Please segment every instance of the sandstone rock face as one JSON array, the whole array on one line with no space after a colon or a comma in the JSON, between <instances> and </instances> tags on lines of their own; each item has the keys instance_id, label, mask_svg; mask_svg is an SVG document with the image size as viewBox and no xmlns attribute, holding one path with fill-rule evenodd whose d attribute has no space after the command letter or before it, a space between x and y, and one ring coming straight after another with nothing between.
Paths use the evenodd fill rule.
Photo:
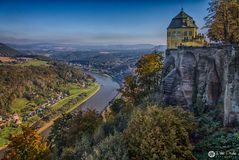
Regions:
<instances>
[{"instance_id":1,"label":"sandstone rock face","mask_svg":"<svg viewBox=\"0 0 239 160\"><path fill-rule=\"evenodd\" d=\"M239 56L239 52L237 47L229 46L224 46L222 47L209 47L199 48L187 47L171 50L166 51L162 82L162 99L165 104L170 105L179 105L187 107L191 110L193 110L193 106L199 101L203 103L207 108L214 107L220 102L224 104L224 123L228 124L236 120L239 121Z\"/></svg>"},{"instance_id":2,"label":"sandstone rock face","mask_svg":"<svg viewBox=\"0 0 239 160\"><path fill-rule=\"evenodd\" d=\"M237 48L238 49L233 49L230 55L228 55L228 59L229 59L228 63L226 63L225 76L224 75L225 80L225 84L224 103L224 125L227 125L234 121L235 121L239 122L239 49Z\"/></svg>"}]
</instances>

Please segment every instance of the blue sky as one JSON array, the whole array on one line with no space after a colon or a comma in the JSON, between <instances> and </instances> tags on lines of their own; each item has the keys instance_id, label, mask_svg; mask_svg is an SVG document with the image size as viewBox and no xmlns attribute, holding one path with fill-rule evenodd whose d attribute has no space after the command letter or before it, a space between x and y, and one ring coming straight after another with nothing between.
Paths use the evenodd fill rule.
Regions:
<instances>
[{"instance_id":1,"label":"blue sky","mask_svg":"<svg viewBox=\"0 0 239 160\"><path fill-rule=\"evenodd\" d=\"M205 24L203 19L207 14L206 8L207 9L209 0L77 0L47 0L0 0L0 41L7 43L56 43L89 44L166 44L166 29L173 17L180 12L182 6L187 13L193 17L200 28Z\"/></svg>"}]
</instances>

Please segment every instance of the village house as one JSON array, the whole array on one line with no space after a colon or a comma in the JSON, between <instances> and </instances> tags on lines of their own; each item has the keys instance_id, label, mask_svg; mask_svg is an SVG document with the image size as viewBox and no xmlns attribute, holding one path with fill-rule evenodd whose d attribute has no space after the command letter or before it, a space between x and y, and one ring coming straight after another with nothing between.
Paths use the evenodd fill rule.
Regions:
<instances>
[{"instance_id":1,"label":"village house","mask_svg":"<svg viewBox=\"0 0 239 160\"><path fill-rule=\"evenodd\" d=\"M14 113L12 117L13 120L15 124L21 124L22 123L20 118L17 113Z\"/></svg>"}]
</instances>

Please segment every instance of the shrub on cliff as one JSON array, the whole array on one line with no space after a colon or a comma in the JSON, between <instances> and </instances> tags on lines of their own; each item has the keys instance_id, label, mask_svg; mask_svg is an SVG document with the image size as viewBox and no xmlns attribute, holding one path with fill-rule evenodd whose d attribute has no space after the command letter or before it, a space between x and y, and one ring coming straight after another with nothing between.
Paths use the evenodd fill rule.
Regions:
<instances>
[{"instance_id":1,"label":"shrub on cliff","mask_svg":"<svg viewBox=\"0 0 239 160\"><path fill-rule=\"evenodd\" d=\"M232 131L221 131L215 132L199 142L196 146L195 144L194 155L199 159L207 159L209 150L210 151L214 151L217 154L215 158L218 160L228 159L233 160L238 160L238 156L236 155L239 151L239 134L234 130L230 130ZM224 153L224 156L220 155L220 154Z\"/></svg>"},{"instance_id":2,"label":"shrub on cliff","mask_svg":"<svg viewBox=\"0 0 239 160\"><path fill-rule=\"evenodd\" d=\"M89 110L85 112L79 112L76 116L66 115L61 119L56 122L53 126L53 128L50 135L50 142L52 143L54 154L55 159L69 159L70 157L74 157L78 159L84 155L84 154L92 152L92 148L95 144L94 135L98 130L99 126L102 122L102 119L97 114L94 110Z\"/></svg>"},{"instance_id":3,"label":"shrub on cliff","mask_svg":"<svg viewBox=\"0 0 239 160\"><path fill-rule=\"evenodd\" d=\"M164 109L156 107L148 107L145 111L140 109L135 111L132 116L132 118L127 129L125 130L124 135L126 142L128 146L130 158L135 159L193 159L192 150L193 148L189 140L189 135L193 132L194 128L193 117L190 113L180 108L175 108L169 107Z\"/></svg>"},{"instance_id":4,"label":"shrub on cliff","mask_svg":"<svg viewBox=\"0 0 239 160\"><path fill-rule=\"evenodd\" d=\"M104 160L102 159L111 160L127 160L129 159L128 155L128 151L125 140L124 140L122 135L119 133L115 133L115 135L111 135L106 138L100 143L95 147L93 153L92 153L84 158L90 160Z\"/></svg>"}]
</instances>

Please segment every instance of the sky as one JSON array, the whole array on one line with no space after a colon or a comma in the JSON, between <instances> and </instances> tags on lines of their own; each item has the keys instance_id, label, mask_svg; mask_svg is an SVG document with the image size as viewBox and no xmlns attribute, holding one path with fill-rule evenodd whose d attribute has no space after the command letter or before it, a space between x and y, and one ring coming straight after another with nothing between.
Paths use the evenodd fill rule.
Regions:
<instances>
[{"instance_id":1,"label":"sky","mask_svg":"<svg viewBox=\"0 0 239 160\"><path fill-rule=\"evenodd\" d=\"M192 16L200 29L204 26L204 22L203 18L207 15L208 4L209 0L77 0L0 0L0 41L4 43L16 43L20 44L33 43L52 43L75 44L147 44L162 45L166 44L166 30L172 18L178 14L183 6L185 12ZM205 30L200 32L206 32Z\"/></svg>"}]
</instances>

